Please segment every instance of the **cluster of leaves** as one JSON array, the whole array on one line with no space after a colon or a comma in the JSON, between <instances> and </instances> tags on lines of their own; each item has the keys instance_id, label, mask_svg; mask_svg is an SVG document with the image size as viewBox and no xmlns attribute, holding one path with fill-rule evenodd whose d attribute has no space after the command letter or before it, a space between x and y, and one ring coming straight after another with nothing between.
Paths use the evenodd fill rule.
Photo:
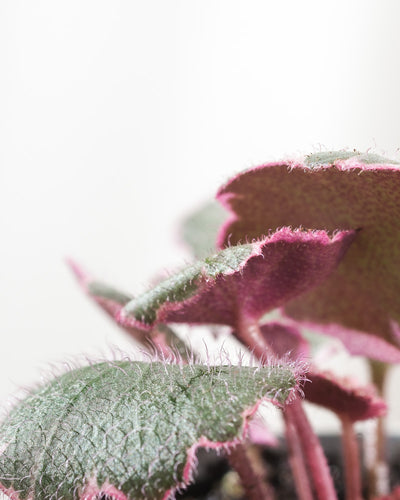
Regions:
<instances>
[{"instance_id":1,"label":"cluster of leaves","mask_svg":"<svg viewBox=\"0 0 400 500\"><path fill-rule=\"evenodd\" d=\"M354 422L383 416L387 406L372 386L360 387L353 381L317 370L310 361L310 349L302 333L304 326L338 338L350 352L370 358L377 382L388 364L400 362L399 335L400 249L400 170L396 163L374 155L340 151L310 155L301 161L286 161L263 165L239 174L220 189L217 198L230 214L222 223L220 210L213 207L191 219L184 232L201 258L136 298L96 281L71 261L71 266L82 287L124 330L164 361L146 363L129 361L97 364L70 372L34 392L11 412L0 429L0 488L13 499L155 499L167 500L192 480L198 446L225 451L239 474L248 499L273 498L273 491L255 473L245 449L251 438L251 424L261 402L270 401L282 410L294 479L300 500L334 500L336 495L323 452L302 408L302 398L335 412L343 426L347 500L360 500L361 488L357 443L353 427ZM226 325L255 359L254 367L214 366L200 364L171 328L175 323ZM212 246L207 237L218 226L217 252L205 257L204 249ZM266 312L279 309L279 321L263 321ZM371 495L396 499L382 491L372 490Z\"/></svg>"}]
</instances>

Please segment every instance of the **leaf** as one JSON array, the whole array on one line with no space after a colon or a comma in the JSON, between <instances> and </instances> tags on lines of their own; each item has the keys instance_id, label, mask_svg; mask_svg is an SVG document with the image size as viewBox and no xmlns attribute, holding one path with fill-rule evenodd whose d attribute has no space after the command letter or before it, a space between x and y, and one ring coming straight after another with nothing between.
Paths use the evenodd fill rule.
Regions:
<instances>
[{"instance_id":1,"label":"leaf","mask_svg":"<svg viewBox=\"0 0 400 500\"><path fill-rule=\"evenodd\" d=\"M196 447L215 448L230 448L247 437L248 420L263 400L268 399L279 405L283 404L296 388L298 374L295 368L283 365L256 367L182 365L120 361L97 364L77 369L65 374L32 393L13 410L0 428L0 481L2 490L14 498L40 500L98 499L107 494L114 499L166 499L173 496L175 489L191 482L195 464Z\"/></svg>"},{"instance_id":2,"label":"leaf","mask_svg":"<svg viewBox=\"0 0 400 500\"><path fill-rule=\"evenodd\" d=\"M331 410L340 415L345 416L353 422L386 415L387 406L385 402L376 395L374 386L370 385L362 386L358 385L355 381L349 378L339 377L335 374L328 372L320 372L314 369L307 373L307 380L302 389L307 401L322 406Z\"/></svg>"},{"instance_id":3,"label":"leaf","mask_svg":"<svg viewBox=\"0 0 400 500\"><path fill-rule=\"evenodd\" d=\"M283 228L272 235L261 240L246 244L230 247L184 269L128 303L121 309L121 323L139 328L151 328L158 323L178 322L222 324L240 328L239 323L245 321L258 321L265 312L282 305L325 279L336 266L351 243L355 233L351 231L340 232L331 238L323 231L292 231L287 228Z\"/></svg>"},{"instance_id":4,"label":"leaf","mask_svg":"<svg viewBox=\"0 0 400 500\"><path fill-rule=\"evenodd\" d=\"M123 306L131 301L133 297L110 286L102 282L94 280L81 266L71 259L67 259L67 264L85 293L87 293L107 314L113 318L119 313ZM130 334L135 337L138 336L139 341L143 335L142 332L131 331Z\"/></svg>"},{"instance_id":5,"label":"leaf","mask_svg":"<svg viewBox=\"0 0 400 500\"><path fill-rule=\"evenodd\" d=\"M387 409L386 403L376 395L374 386L370 385L361 386L354 380L348 377L340 377L328 371L320 371L311 365L306 374L306 380L302 388L306 401L310 402L328 409L342 417L344 416L352 422L378 417L384 415ZM309 354L308 344L299 331L294 327L274 322L261 325L260 329L262 335L275 354L281 358L285 356L289 359L297 361L304 360Z\"/></svg>"},{"instance_id":6,"label":"leaf","mask_svg":"<svg viewBox=\"0 0 400 500\"><path fill-rule=\"evenodd\" d=\"M181 229L181 234L183 239L190 247L194 255L198 258L204 258L215 250L215 242L219 227L223 223L226 218L226 213L216 201L213 200L203 206L184 220Z\"/></svg>"},{"instance_id":7,"label":"leaf","mask_svg":"<svg viewBox=\"0 0 400 500\"><path fill-rule=\"evenodd\" d=\"M399 348L378 336L362 332L358 330L350 329L332 324L318 326L318 332L324 334L333 336L340 340L347 350L353 355L365 356L371 359L388 363L396 363L400 362L400 352ZM316 326L315 323L303 322L304 326L308 327L315 330Z\"/></svg>"},{"instance_id":8,"label":"leaf","mask_svg":"<svg viewBox=\"0 0 400 500\"><path fill-rule=\"evenodd\" d=\"M273 322L260 325L260 331L263 338L273 351L279 358L287 357L293 360L303 360L310 357L310 350L308 342L302 335L298 329L292 326L285 325L278 322Z\"/></svg>"},{"instance_id":9,"label":"leaf","mask_svg":"<svg viewBox=\"0 0 400 500\"><path fill-rule=\"evenodd\" d=\"M133 299L133 297L110 286L102 282L94 280L86 271L70 258L67 263L78 281L81 287L89 297L91 297L106 314L112 318L122 329L147 349L163 355L167 357L178 354L183 359L192 356L186 346L178 337L173 330L165 325L159 325L156 330L149 332L131 325L121 324L118 320L119 315L123 307Z\"/></svg>"},{"instance_id":10,"label":"leaf","mask_svg":"<svg viewBox=\"0 0 400 500\"><path fill-rule=\"evenodd\" d=\"M316 326L323 325L332 326L330 334L340 325L349 330L353 329L379 336L393 344L390 320L400 321L400 206L399 198L400 186L400 167L394 162L374 155L340 151L310 155L302 161L287 161L266 164L238 175L219 190L218 199L231 213L230 219L221 229L219 236L219 245L234 244L244 240L258 237L266 232L284 226L323 229L329 232L340 230L359 230L354 242L341 263L328 279L319 286L294 300L284 308L286 313L294 318L312 323Z\"/></svg>"}]
</instances>

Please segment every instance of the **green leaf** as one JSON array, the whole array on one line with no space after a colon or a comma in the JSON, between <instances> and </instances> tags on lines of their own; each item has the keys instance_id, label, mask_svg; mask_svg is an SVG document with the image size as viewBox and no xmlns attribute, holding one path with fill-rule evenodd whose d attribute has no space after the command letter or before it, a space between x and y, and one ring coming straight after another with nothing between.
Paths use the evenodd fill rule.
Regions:
<instances>
[{"instance_id":1,"label":"green leaf","mask_svg":"<svg viewBox=\"0 0 400 500\"><path fill-rule=\"evenodd\" d=\"M120 305L123 306L129 302L134 298L130 295L128 295L102 282L98 281L92 281L87 284L87 290L89 295L105 299Z\"/></svg>"},{"instance_id":2,"label":"green leaf","mask_svg":"<svg viewBox=\"0 0 400 500\"><path fill-rule=\"evenodd\" d=\"M159 353L167 357L173 353L179 353L182 359L187 359L189 350L172 329L164 325L158 325L156 330L149 332L127 325L123 325L117 321L119 315L122 308L133 299L133 297L110 286L102 282L92 279L88 273L80 266L69 258L68 264L83 290L93 299L104 312L117 322L118 326L127 332L132 337L146 348Z\"/></svg>"},{"instance_id":3,"label":"green leaf","mask_svg":"<svg viewBox=\"0 0 400 500\"><path fill-rule=\"evenodd\" d=\"M304 163L311 168L320 166L325 165L332 165L335 161L342 160L346 160L360 155L360 152L356 150L351 151L343 150L339 150L337 151L324 151L310 154L305 157Z\"/></svg>"},{"instance_id":4,"label":"green leaf","mask_svg":"<svg viewBox=\"0 0 400 500\"><path fill-rule=\"evenodd\" d=\"M17 498L30 498L39 500L58 499L99 498L104 495L119 499L165 499L180 487L190 482L193 471L196 446L217 447L231 446L246 436L248 419L263 398L273 398L277 404L282 404L296 387L296 370L286 366L247 367L188 365L120 361L97 364L71 371L32 393L13 410L0 428L0 488L7 493L19 492Z\"/></svg>"},{"instance_id":5,"label":"green leaf","mask_svg":"<svg viewBox=\"0 0 400 500\"><path fill-rule=\"evenodd\" d=\"M199 293L203 284L207 282L211 283L219 276L232 274L240 270L246 262L249 257L256 254L256 246L252 244L244 244L229 248L195 263L185 268L163 281L147 292L127 303L121 312L134 316L135 319L143 324L143 326L152 324L156 321L158 311L172 303L181 303Z\"/></svg>"},{"instance_id":6,"label":"green leaf","mask_svg":"<svg viewBox=\"0 0 400 500\"><path fill-rule=\"evenodd\" d=\"M373 153L362 153L356 150L351 151L343 150L336 151L326 151L307 155L304 160L304 164L312 168L316 167L332 165L339 161L351 159L358 163L371 165L374 164L380 164L384 165L391 164L398 164L398 162L381 156Z\"/></svg>"},{"instance_id":7,"label":"green leaf","mask_svg":"<svg viewBox=\"0 0 400 500\"><path fill-rule=\"evenodd\" d=\"M273 234L251 243L229 247L182 270L126 304L121 310L117 319L126 327L149 329L160 323L219 324L231 325L235 330L242 330L243 321L255 324L266 312L282 305L323 281L336 267L354 238L356 232L350 231L337 232L332 238L325 231L293 231L288 228L282 228ZM254 348L254 337L244 342L250 349Z\"/></svg>"},{"instance_id":8,"label":"green leaf","mask_svg":"<svg viewBox=\"0 0 400 500\"><path fill-rule=\"evenodd\" d=\"M186 218L183 222L181 230L182 238L190 247L196 258L203 258L215 251L216 245L216 239L219 228L226 218L226 211L215 201L211 201L206 204L197 211Z\"/></svg>"}]
</instances>

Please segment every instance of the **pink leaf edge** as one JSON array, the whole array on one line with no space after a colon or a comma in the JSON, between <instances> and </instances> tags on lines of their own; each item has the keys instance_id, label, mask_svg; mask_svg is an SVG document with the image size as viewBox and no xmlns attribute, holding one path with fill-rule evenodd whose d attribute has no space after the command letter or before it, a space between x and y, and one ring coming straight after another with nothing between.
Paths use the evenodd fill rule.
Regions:
<instances>
[{"instance_id":1,"label":"pink leaf edge","mask_svg":"<svg viewBox=\"0 0 400 500\"><path fill-rule=\"evenodd\" d=\"M106 482L100 487L98 486L96 478L94 476L88 480L86 484L82 490L79 496L80 500L99 500L100 495L105 495L109 497L113 500L129 500L124 493L123 493L114 486Z\"/></svg>"},{"instance_id":2,"label":"pink leaf edge","mask_svg":"<svg viewBox=\"0 0 400 500\"><path fill-rule=\"evenodd\" d=\"M391 363L395 364L400 362L400 349L394 345L388 342L379 336L357 330L351 329L339 324L323 324L300 320L294 321L289 317L285 316L285 313L282 309L282 313L288 323L294 326L312 330L316 333L333 337L339 340L348 352L352 355L366 357L370 359L387 363Z\"/></svg>"},{"instance_id":3,"label":"pink leaf edge","mask_svg":"<svg viewBox=\"0 0 400 500\"><path fill-rule=\"evenodd\" d=\"M123 305L113 300L98 296L92 293L89 288L90 283L95 282L91 275L82 268L77 262L69 258L66 261L68 266L77 280L79 285L85 293L88 296L113 320L132 337L140 343L144 342L149 338L144 330L131 325L124 324L118 321L118 318Z\"/></svg>"},{"instance_id":4,"label":"pink leaf edge","mask_svg":"<svg viewBox=\"0 0 400 500\"><path fill-rule=\"evenodd\" d=\"M345 159L333 157L324 162L310 162L309 158L267 163L248 170L237 175L220 188L217 198L228 211L229 217L220 230L218 237L219 247L263 234L266 230L286 226L333 231L339 229L361 229L358 237L336 271L320 286L295 300L286 306L286 311L292 318L317 322L342 324L347 328L378 336L390 343L395 343L390 324L391 319L400 322L400 310L397 299L400 288L399 252L400 205L397 194L400 188L400 167L389 160L375 157L367 159L368 154Z\"/></svg>"},{"instance_id":5,"label":"pink leaf edge","mask_svg":"<svg viewBox=\"0 0 400 500\"><path fill-rule=\"evenodd\" d=\"M20 492L17 491L12 488L7 488L0 483L0 492L1 492L5 495L11 500L22 500L20 496ZM30 494L28 497L24 498L24 500L34 500L32 496Z\"/></svg>"},{"instance_id":6,"label":"pink leaf edge","mask_svg":"<svg viewBox=\"0 0 400 500\"><path fill-rule=\"evenodd\" d=\"M260 400L253 406L247 409L242 413L243 425L241 435L231 441L221 442L212 441L202 435L187 451L187 460L183 470L183 481L165 492L162 500L174 500L176 492L177 492L183 489L193 482L195 472L197 465L197 459L196 455L199 448L218 450L216 452L222 452L229 453L231 449L241 444L248 439L249 439L251 431L250 422L254 417L260 405L265 401L269 401L275 405L275 401L268 398L264 398Z\"/></svg>"},{"instance_id":7,"label":"pink leaf edge","mask_svg":"<svg viewBox=\"0 0 400 500\"><path fill-rule=\"evenodd\" d=\"M306 401L313 403L326 408L341 416L345 416L353 422L383 416L387 410L387 406L383 399L377 396L372 385L361 386L354 380L348 377L339 377L330 372L323 372L310 365L302 389ZM265 324L260 327L261 333L267 343L278 357L285 356L293 360L303 360L309 355L309 345L296 327L273 322Z\"/></svg>"},{"instance_id":8,"label":"pink leaf edge","mask_svg":"<svg viewBox=\"0 0 400 500\"><path fill-rule=\"evenodd\" d=\"M254 251L238 269L212 277L204 275L198 280L196 292L188 298L178 301L166 301L157 307L155 322L150 324L139 320L124 308L119 312L118 319L124 326L148 330L158 323L221 324L237 327L242 317L257 322L265 312L281 306L288 301L322 282L336 267L356 236L356 232L351 230L339 231L330 237L326 231L306 231L284 227L272 234L252 243Z\"/></svg>"},{"instance_id":9,"label":"pink leaf edge","mask_svg":"<svg viewBox=\"0 0 400 500\"><path fill-rule=\"evenodd\" d=\"M386 414L387 406L384 400L377 396L373 385L368 385L361 386L353 379L349 377L339 377L335 374L325 371L318 371L313 369L307 374L308 382L304 383L303 390L306 400L329 409L338 415L347 417L350 421L354 422L382 416Z\"/></svg>"}]
</instances>

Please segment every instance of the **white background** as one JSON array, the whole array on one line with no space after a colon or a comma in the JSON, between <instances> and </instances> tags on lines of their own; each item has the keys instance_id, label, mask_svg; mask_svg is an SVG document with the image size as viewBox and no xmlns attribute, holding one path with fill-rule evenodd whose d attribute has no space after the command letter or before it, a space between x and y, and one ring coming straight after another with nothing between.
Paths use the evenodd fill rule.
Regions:
<instances>
[{"instance_id":1,"label":"white background","mask_svg":"<svg viewBox=\"0 0 400 500\"><path fill-rule=\"evenodd\" d=\"M64 258L71 255L97 276L134 293L140 291L156 271L185 262L189 255L177 240L180 218L213 195L232 173L265 161L322 148L367 148L399 159L400 135L400 2L396 0L275 1L195 0L67 0L4 0L0 2L0 322L1 330L0 397L2 401L17 388L40 380L40 370L81 353L99 354L113 344L129 350L133 345L82 294L66 268Z\"/></svg>"}]
</instances>

